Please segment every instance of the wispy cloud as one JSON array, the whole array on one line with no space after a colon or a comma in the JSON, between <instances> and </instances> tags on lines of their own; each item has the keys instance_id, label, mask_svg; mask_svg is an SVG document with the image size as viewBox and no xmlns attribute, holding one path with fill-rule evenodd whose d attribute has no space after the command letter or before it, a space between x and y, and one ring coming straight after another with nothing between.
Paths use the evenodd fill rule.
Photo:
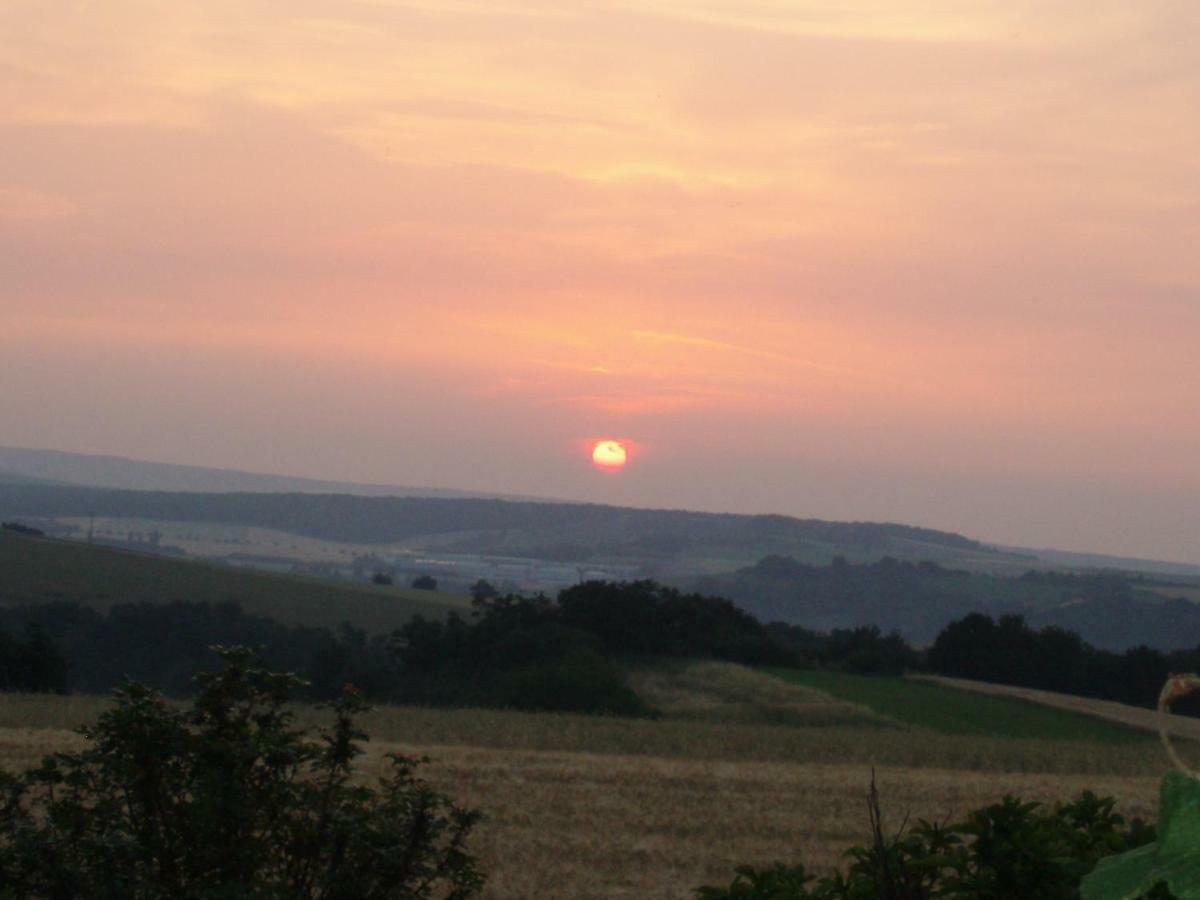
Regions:
<instances>
[{"instance_id":1,"label":"wispy cloud","mask_svg":"<svg viewBox=\"0 0 1200 900\"><path fill-rule=\"evenodd\" d=\"M644 330L637 330L632 333L635 340L652 344L665 345L680 345L710 349L786 361L789 357L776 353L757 349L736 344L692 335Z\"/></svg>"},{"instance_id":2,"label":"wispy cloud","mask_svg":"<svg viewBox=\"0 0 1200 900\"><path fill-rule=\"evenodd\" d=\"M827 364L800 356L692 335L644 330L633 331L634 340L653 345L690 347L766 360L792 367L799 367L846 375L853 374L854 370L846 367Z\"/></svg>"}]
</instances>

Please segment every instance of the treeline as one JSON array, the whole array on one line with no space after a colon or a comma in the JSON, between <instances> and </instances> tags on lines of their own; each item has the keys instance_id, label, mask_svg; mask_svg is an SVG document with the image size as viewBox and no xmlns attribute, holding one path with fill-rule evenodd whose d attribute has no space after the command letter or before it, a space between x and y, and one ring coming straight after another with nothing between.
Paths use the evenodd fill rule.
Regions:
<instances>
[{"instance_id":1,"label":"treeline","mask_svg":"<svg viewBox=\"0 0 1200 900\"><path fill-rule=\"evenodd\" d=\"M866 627L823 635L779 623L764 625L726 599L681 591L646 580L625 583L587 582L562 591L555 600L542 596L478 596L472 614L433 619L418 617L389 635L373 637L346 624L338 629L284 625L266 617L244 613L235 603L117 604L105 613L66 603L0 609L0 651L16 662L0 670L24 673L0 681L0 689L107 692L129 677L174 695L187 694L193 676L210 665L213 645L260 646L266 665L302 674L309 683L305 693L311 699L334 698L350 682L376 701L445 705L469 705L641 715L650 712L626 684L627 663L665 657L718 659L756 665L823 666L880 674L898 674L919 664L918 656L899 636Z\"/></svg>"},{"instance_id":2,"label":"treeline","mask_svg":"<svg viewBox=\"0 0 1200 900\"><path fill-rule=\"evenodd\" d=\"M265 617L245 613L235 603L122 604L105 612L66 603L0 609L0 690L106 692L130 677L176 696L188 692L193 675L210 665L212 645L260 646L267 665L303 674L309 698L335 698L348 682L376 701L445 705L491 706L636 715L650 713L626 683L627 663L667 657L717 659L753 665L815 667L881 676L918 671L1153 706L1170 672L1200 670L1200 649L1167 653L1141 646L1118 653L1096 648L1071 631L1055 626L1036 629L1020 616L970 614L943 628L929 648L918 651L898 634L870 626L820 633L786 623L763 623L728 600L643 581L616 583L595 581L565 589L556 596L479 596L470 615L452 613L441 619L416 618L390 635L372 637L346 624L337 629L285 625Z\"/></svg>"},{"instance_id":3,"label":"treeline","mask_svg":"<svg viewBox=\"0 0 1200 900\"><path fill-rule=\"evenodd\" d=\"M36 674L5 679L0 689L107 692L129 677L175 695L187 693L193 676L210 665L212 645L261 646L265 664L304 675L309 698L334 698L348 682L378 701L494 706L634 714L648 712L625 682L623 661L630 657L696 657L792 666L802 659L794 646L725 599L680 592L648 581L619 584L588 582L561 592L556 601L542 596L479 597L472 615L433 620L418 618L390 635L368 638L364 632L344 624L339 630L284 625L266 617L247 614L234 603L117 604L105 613L74 604L62 603L0 609L0 650L17 662L13 670ZM14 636L36 635L23 642Z\"/></svg>"},{"instance_id":4,"label":"treeline","mask_svg":"<svg viewBox=\"0 0 1200 900\"><path fill-rule=\"evenodd\" d=\"M14 636L0 629L0 691L15 691L57 693L65 693L67 689L68 662L54 642L39 628L31 624L26 626L23 638Z\"/></svg>"},{"instance_id":5,"label":"treeline","mask_svg":"<svg viewBox=\"0 0 1200 900\"><path fill-rule=\"evenodd\" d=\"M973 611L1004 612L1016 609L1052 606L1071 596L1066 588L1017 579L988 576L947 568L932 561L911 562L886 556L873 562L856 563L839 556L826 565L808 565L788 556L772 555L734 573L702 577L693 584L697 590L728 597L764 621L782 621L819 631L875 625L886 631L897 630L909 641L928 644L945 624Z\"/></svg>"},{"instance_id":6,"label":"treeline","mask_svg":"<svg viewBox=\"0 0 1200 900\"><path fill-rule=\"evenodd\" d=\"M1034 629L1019 615L1001 616L997 621L983 614L972 614L947 626L924 655L928 670L943 675L1086 696L1153 708L1170 673L1200 671L1200 647L1182 651L1164 652L1144 646L1133 647L1121 653L1097 649L1074 632L1054 626ZM1176 711L1189 712L1187 698L1176 705ZM1193 702L1190 709L1200 711L1200 703Z\"/></svg>"},{"instance_id":7,"label":"treeline","mask_svg":"<svg viewBox=\"0 0 1200 900\"><path fill-rule=\"evenodd\" d=\"M247 614L235 603L116 604L105 613L70 602L0 609L0 690L105 693L130 678L176 696L190 692L192 676L213 666L212 646L243 645L263 648L263 659L273 668L301 673L309 683L306 693L310 699L335 699L348 681L379 697L384 695L394 679L387 644L383 639L369 640L364 632L344 625L339 630L283 625L269 618Z\"/></svg>"},{"instance_id":8,"label":"treeline","mask_svg":"<svg viewBox=\"0 0 1200 900\"><path fill-rule=\"evenodd\" d=\"M799 656L754 618L722 598L683 593L650 581L615 583L593 581L562 590L555 602L544 596L478 598L470 620L453 613L443 620L415 619L396 633L396 647L406 699L435 704L457 703L641 715L648 711L624 681L622 661L632 657L685 657L719 659L754 664L794 665Z\"/></svg>"},{"instance_id":9,"label":"treeline","mask_svg":"<svg viewBox=\"0 0 1200 900\"><path fill-rule=\"evenodd\" d=\"M1036 628L1053 625L1076 632L1095 647L1117 651L1142 643L1165 650L1200 645L1200 606L1183 598L1165 599L1162 593L1174 586L1168 582L1117 572L1066 573L1031 571L1017 578L951 569L931 561L911 562L888 557L860 564L836 557L829 565L808 565L778 554L731 574L702 577L691 583L691 589L728 597L762 621L782 621L820 631L874 624L886 631L896 630L908 640L923 645L930 644L947 624L976 611L990 615L1023 614Z\"/></svg>"}]
</instances>

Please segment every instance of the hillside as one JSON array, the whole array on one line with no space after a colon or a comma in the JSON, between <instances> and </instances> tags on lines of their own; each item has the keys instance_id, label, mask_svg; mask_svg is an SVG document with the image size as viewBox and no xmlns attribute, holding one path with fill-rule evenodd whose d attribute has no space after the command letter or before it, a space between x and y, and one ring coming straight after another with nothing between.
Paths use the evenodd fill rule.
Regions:
<instances>
[{"instance_id":1,"label":"hillside","mask_svg":"<svg viewBox=\"0 0 1200 900\"><path fill-rule=\"evenodd\" d=\"M577 562L600 559L656 559L701 572L712 566L734 568L774 552L825 561L838 554L871 559L886 555L912 559L932 558L962 563L977 561L984 565L1027 565L1028 561L1002 554L961 535L899 524L833 522L772 515L757 516L640 509L587 504L413 497L369 497L344 494L159 492L0 484L0 515L7 517L65 517L90 515L156 521L221 523L275 529L303 536L359 544L399 543L451 553L481 553Z\"/></svg>"},{"instance_id":2,"label":"hillside","mask_svg":"<svg viewBox=\"0 0 1200 900\"><path fill-rule=\"evenodd\" d=\"M102 610L118 603L237 602L246 612L273 618L283 623L335 627L345 620L371 633L386 633L410 620L413 615L439 616L452 608L465 608L468 600L460 596L420 590L328 581L298 576L268 574L45 538L32 538L0 530L0 604L7 607L54 602L70 602Z\"/></svg>"},{"instance_id":3,"label":"hillside","mask_svg":"<svg viewBox=\"0 0 1200 900\"><path fill-rule=\"evenodd\" d=\"M1200 646L1200 605L1188 599L1188 589L1114 573L1063 573L1030 571L1017 578L943 567L928 561L915 563L890 558L867 564L841 562L825 566L807 565L789 557L772 556L732 573L692 579L687 585L694 590L728 597L763 621L780 621L819 631L874 625L886 632L894 630L916 644L929 644L946 624L975 611L994 616L1017 613L1037 628L1053 625L1073 631L1098 648L1118 651L1141 644L1161 649L1180 649Z\"/></svg>"},{"instance_id":4,"label":"hillside","mask_svg":"<svg viewBox=\"0 0 1200 900\"><path fill-rule=\"evenodd\" d=\"M931 676L903 678L877 677L830 671L782 669L774 673L791 684L826 693L842 702L857 705L912 727L923 728L943 734L969 734L995 737L1123 743L1134 743L1147 740L1141 718L1116 718L1096 713L1092 704L1106 705L1154 717L1150 711L1104 701L1086 701L1065 695L1048 695L1075 701L1074 705L1043 703L1028 694L1048 694L1036 690L1013 694L988 690L996 686ZM1200 721L1178 718L1189 737L1200 733ZM985 690L973 690L977 684Z\"/></svg>"},{"instance_id":5,"label":"hillside","mask_svg":"<svg viewBox=\"0 0 1200 900\"><path fill-rule=\"evenodd\" d=\"M1058 568L1117 570L1167 576L1180 576L1192 579L1200 578L1200 565L1190 563L1105 554L1072 552L1053 549L1037 549L1002 546L998 549L1037 558Z\"/></svg>"},{"instance_id":6,"label":"hillside","mask_svg":"<svg viewBox=\"0 0 1200 900\"><path fill-rule=\"evenodd\" d=\"M35 477L7 470L0 468L0 484L43 485L52 485L58 483L48 479Z\"/></svg>"},{"instance_id":7,"label":"hillside","mask_svg":"<svg viewBox=\"0 0 1200 900\"><path fill-rule=\"evenodd\" d=\"M121 457L26 448L0 447L0 481L31 483L55 483L115 489L211 492L273 492L340 493L377 496L498 497L504 495L447 489L326 480L258 473L227 469L152 462Z\"/></svg>"}]
</instances>

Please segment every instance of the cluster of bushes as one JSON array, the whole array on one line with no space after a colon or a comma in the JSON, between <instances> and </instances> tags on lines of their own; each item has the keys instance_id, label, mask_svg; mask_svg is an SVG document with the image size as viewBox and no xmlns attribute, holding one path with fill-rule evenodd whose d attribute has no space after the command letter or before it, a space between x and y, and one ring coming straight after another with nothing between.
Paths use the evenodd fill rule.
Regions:
<instances>
[{"instance_id":1,"label":"cluster of bushes","mask_svg":"<svg viewBox=\"0 0 1200 900\"><path fill-rule=\"evenodd\" d=\"M976 612L946 626L925 654L926 666L937 674L1094 697L1153 708L1163 684L1172 672L1200 671L1200 648L1167 653L1140 645L1120 653L1097 649L1072 632L1052 625L1038 630L1029 626L1022 616L1006 615L996 620ZM1180 703L1177 711L1190 712L1187 698ZM1193 699L1191 709L1198 708Z\"/></svg>"},{"instance_id":2,"label":"cluster of bushes","mask_svg":"<svg viewBox=\"0 0 1200 900\"><path fill-rule=\"evenodd\" d=\"M563 624L556 615L556 607L544 597L530 598L507 596L477 601L475 614L469 621L453 612L445 620L427 620L419 616L396 632L394 645L400 669L399 690L404 701L438 705L496 706L525 709L640 715L649 712L626 682L619 666L601 653L600 640L585 631Z\"/></svg>"},{"instance_id":3,"label":"cluster of bushes","mask_svg":"<svg viewBox=\"0 0 1200 900\"><path fill-rule=\"evenodd\" d=\"M710 658L752 664L786 664L793 661L792 654L777 642L758 620L725 598L694 593L684 593L649 580L620 583L589 581L561 591L554 614L563 625L593 634L607 652L631 655Z\"/></svg>"},{"instance_id":4,"label":"cluster of bushes","mask_svg":"<svg viewBox=\"0 0 1200 900\"><path fill-rule=\"evenodd\" d=\"M922 655L896 632L884 633L877 626L863 626L847 629L835 629L827 633L820 633L798 626L775 622L766 626L769 634L781 645L792 653L796 665L871 675L897 675L922 668Z\"/></svg>"},{"instance_id":5,"label":"cluster of bushes","mask_svg":"<svg viewBox=\"0 0 1200 900\"><path fill-rule=\"evenodd\" d=\"M1082 882L1103 858L1150 845L1155 839L1155 828L1136 819L1130 822L1114 812L1114 800L1085 792L1076 801L1047 808L1009 796L998 803L970 812L962 822L940 825L921 820L913 827L892 837L885 833L874 783L869 802L873 839L869 846L854 846L847 851L848 869L818 880L801 865L777 865L764 868L740 867L731 884L698 889L698 900L902 900L1004 898L1037 898L1041 900L1078 900ZM1163 885L1155 885L1145 897L1158 899L1173 897Z\"/></svg>"},{"instance_id":6,"label":"cluster of bushes","mask_svg":"<svg viewBox=\"0 0 1200 900\"><path fill-rule=\"evenodd\" d=\"M129 677L176 696L189 692L193 677L211 662L210 646L236 644L261 647L266 663L275 668L303 673L308 682L303 692L311 700L336 698L347 682L355 684L373 696L386 697L396 677L387 640L369 639L364 632L344 625L336 632L323 628L286 626L268 618L247 614L234 603L117 604L104 613L72 603L50 604L0 609L0 690L108 692ZM12 635L28 634L23 643Z\"/></svg>"},{"instance_id":7,"label":"cluster of bushes","mask_svg":"<svg viewBox=\"0 0 1200 900\"><path fill-rule=\"evenodd\" d=\"M688 657L783 665L795 663L797 655L759 622L724 599L684 593L648 580L617 584L593 580L561 591L555 602L543 596L490 596L478 591L470 620L453 613L444 620L416 619L397 632L396 647L405 699L417 702L509 706L517 708L600 712L634 715L649 712L625 682L620 660L636 657Z\"/></svg>"}]
</instances>

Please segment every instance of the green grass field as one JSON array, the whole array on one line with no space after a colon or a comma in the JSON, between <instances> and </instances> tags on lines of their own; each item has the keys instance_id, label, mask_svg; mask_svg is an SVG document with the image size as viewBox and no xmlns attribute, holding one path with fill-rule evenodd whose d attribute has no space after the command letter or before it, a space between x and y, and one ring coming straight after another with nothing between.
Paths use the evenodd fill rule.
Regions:
<instances>
[{"instance_id":1,"label":"green grass field","mask_svg":"<svg viewBox=\"0 0 1200 900\"><path fill-rule=\"evenodd\" d=\"M468 597L416 589L324 580L310 577L262 573L59 540L32 538L0 530L0 604L8 606L66 601L102 610L119 603L223 602L237 601L245 612L269 617L284 623L335 627L345 620L372 633L387 633L417 615L441 616L451 609L468 609Z\"/></svg>"},{"instance_id":2,"label":"green grass field","mask_svg":"<svg viewBox=\"0 0 1200 900\"><path fill-rule=\"evenodd\" d=\"M948 735L975 735L1014 738L1069 740L1110 743L1145 743L1154 739L1143 732L1091 717L1015 699L987 696L968 691L892 677L875 677L823 671L775 669L773 673L789 682L822 691L838 699L863 706L876 713L902 723Z\"/></svg>"}]
</instances>

